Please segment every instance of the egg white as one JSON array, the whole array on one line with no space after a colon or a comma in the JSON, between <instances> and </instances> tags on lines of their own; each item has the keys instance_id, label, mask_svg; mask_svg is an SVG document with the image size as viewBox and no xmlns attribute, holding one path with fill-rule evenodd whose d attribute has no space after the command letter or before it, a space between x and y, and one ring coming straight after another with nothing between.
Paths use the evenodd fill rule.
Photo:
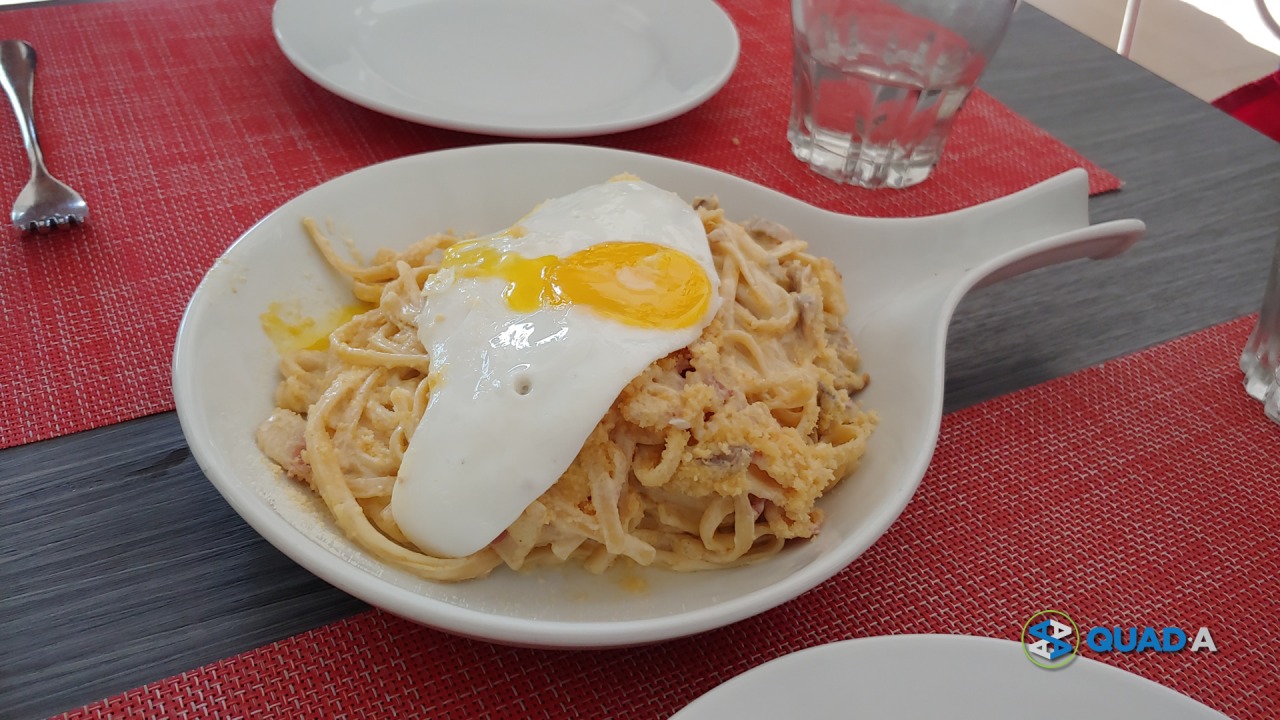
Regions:
<instances>
[{"instance_id":1,"label":"egg white","mask_svg":"<svg viewBox=\"0 0 1280 720\"><path fill-rule=\"evenodd\" d=\"M529 313L514 312L502 296L505 281L491 277L459 277L449 268L436 273L425 286L426 303L419 317L419 335L430 356L434 382L427 408L405 454L392 497L391 510L399 529L425 553L458 558L482 550L561 476L622 389L652 362L695 341L719 308L719 280L698 213L676 195L639 180L603 183L545 202L519 222L520 232L501 233L484 241L496 249L532 258L551 254L563 258L598 243L613 241L645 242L677 249L695 260L711 279L710 303L699 323L677 330L639 328L607 319L582 306L545 307Z\"/></svg>"}]
</instances>

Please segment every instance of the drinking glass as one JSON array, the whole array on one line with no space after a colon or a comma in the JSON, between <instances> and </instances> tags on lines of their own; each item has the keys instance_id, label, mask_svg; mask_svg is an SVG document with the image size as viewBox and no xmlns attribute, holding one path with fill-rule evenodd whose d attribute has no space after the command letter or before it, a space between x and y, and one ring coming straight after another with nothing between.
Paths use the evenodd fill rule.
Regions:
<instances>
[{"instance_id":1,"label":"drinking glass","mask_svg":"<svg viewBox=\"0 0 1280 720\"><path fill-rule=\"evenodd\" d=\"M1244 373L1245 390L1253 397L1264 402L1265 413L1272 419L1280 423L1280 234L1278 234L1262 305L1257 322L1243 350L1239 366Z\"/></svg>"},{"instance_id":2,"label":"drinking glass","mask_svg":"<svg viewBox=\"0 0 1280 720\"><path fill-rule=\"evenodd\" d=\"M817 172L838 181L869 188L904 188L926 180L938 160L954 119L1003 38L1017 2L1013 0L792 0L794 89L788 135L794 154Z\"/></svg>"}]
</instances>

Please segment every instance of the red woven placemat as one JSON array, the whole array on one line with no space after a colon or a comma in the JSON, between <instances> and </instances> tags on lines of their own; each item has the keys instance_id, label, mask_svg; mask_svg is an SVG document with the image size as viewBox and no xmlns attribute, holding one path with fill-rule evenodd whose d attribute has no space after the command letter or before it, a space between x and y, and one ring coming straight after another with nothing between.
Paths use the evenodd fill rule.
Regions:
<instances>
[{"instance_id":1,"label":"red woven placemat","mask_svg":"<svg viewBox=\"0 0 1280 720\"><path fill-rule=\"evenodd\" d=\"M3 35L28 39L38 50L36 106L50 169L85 194L92 211L90 227L50 238L22 238L9 226L0 231L0 383L6 403L0 418L0 448L171 409L169 360L179 318L192 291L216 257L255 221L307 188L375 161L493 139L424 127L370 112L326 92L289 65L272 38L269 0L126 0L3 12ZM838 186L811 173L791 157L784 135L790 88L790 28L786 5L775 0L735 0L727 5L743 37L741 61L729 84L705 105L657 127L589 141L674 157L726 170L834 210L875 215L919 215L959 208L1013 192L1072 167L1087 167L1094 192L1117 188L1120 182L983 93L976 95L960 115L946 156L935 177L913 190L872 192ZM12 120L0 121L0 177L0 187L18 193L27 167Z\"/></svg>"},{"instance_id":2,"label":"red woven placemat","mask_svg":"<svg viewBox=\"0 0 1280 720\"><path fill-rule=\"evenodd\" d=\"M1280 610L1275 584L1280 564L1280 429L1265 418L1260 405L1245 395L1235 364L1253 318L1242 319L946 416L937 452L918 494L886 536L835 578L788 604L723 629L656 646L615 651L563 652L514 649L451 637L374 610L96 703L63 718L204 717L378 718L412 716L483 718L568 717L665 717L732 676L791 651L853 637L907 633L952 633L1017 639L1030 614L1049 607L1065 611L1082 626L1210 628L1219 652L1085 654L1142 675L1242 720L1273 718L1280 688L1270 647L1258 628Z\"/></svg>"}]
</instances>

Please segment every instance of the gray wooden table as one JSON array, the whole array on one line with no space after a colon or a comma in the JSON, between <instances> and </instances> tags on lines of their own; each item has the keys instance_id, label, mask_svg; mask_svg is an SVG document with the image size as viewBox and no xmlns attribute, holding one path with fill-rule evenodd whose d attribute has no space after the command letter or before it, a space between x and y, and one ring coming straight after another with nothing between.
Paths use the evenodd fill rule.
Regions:
<instances>
[{"instance_id":1,"label":"gray wooden table","mask_svg":"<svg viewBox=\"0 0 1280 720\"><path fill-rule=\"evenodd\" d=\"M357 613L362 603L325 584L276 551L239 519L201 474L186 447L173 412L0 452L0 718L40 718ZM1138 216L1148 224L1148 237L1123 258L1049 268L978 292L963 302L953 323L948 350L947 407L954 409L1046 380L1254 311L1261 297L1267 259L1280 224L1280 146L1049 17L1024 4L983 84L992 94L1122 178L1126 188L1091 200L1094 221Z\"/></svg>"}]
</instances>

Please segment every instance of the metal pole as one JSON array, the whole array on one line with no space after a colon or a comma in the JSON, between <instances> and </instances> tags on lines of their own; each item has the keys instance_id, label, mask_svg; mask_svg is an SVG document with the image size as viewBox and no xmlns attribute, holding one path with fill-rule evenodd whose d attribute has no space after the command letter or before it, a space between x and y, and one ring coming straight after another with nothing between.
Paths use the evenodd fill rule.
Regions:
<instances>
[{"instance_id":1,"label":"metal pole","mask_svg":"<svg viewBox=\"0 0 1280 720\"><path fill-rule=\"evenodd\" d=\"M1136 26L1142 0L1127 0L1117 48L1117 52L1123 56L1128 58L1136 30ZM1262 5L1264 0L1255 0Z\"/></svg>"}]
</instances>

